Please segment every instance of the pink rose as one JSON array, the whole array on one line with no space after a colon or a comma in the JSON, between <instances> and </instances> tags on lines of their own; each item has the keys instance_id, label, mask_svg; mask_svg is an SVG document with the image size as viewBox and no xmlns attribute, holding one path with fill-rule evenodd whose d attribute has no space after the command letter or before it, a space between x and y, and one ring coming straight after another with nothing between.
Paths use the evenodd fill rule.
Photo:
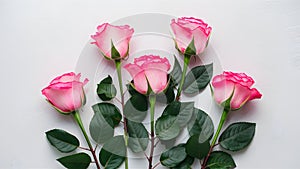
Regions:
<instances>
[{"instance_id":1,"label":"pink rose","mask_svg":"<svg viewBox=\"0 0 300 169\"><path fill-rule=\"evenodd\" d=\"M195 18L191 17L183 17L182 18L178 18L176 23L176 19L172 19L171 24L171 28L175 36L175 42L178 49L182 54L184 54L187 48L194 38L195 54L197 55L203 52L207 45L212 28L205 23L200 19Z\"/></svg>"},{"instance_id":2,"label":"pink rose","mask_svg":"<svg viewBox=\"0 0 300 169\"><path fill-rule=\"evenodd\" d=\"M98 32L96 32L96 34L90 37L96 41L91 44L95 44L100 50L104 56L108 59L118 59L126 57L128 55L129 47L129 42L134 32L134 29L127 25L120 26L116 26L108 24L109 23L105 23L97 27ZM113 44L114 46L117 51L119 55L120 56L114 56L115 54L116 55L113 49L112 50ZM113 56L112 55L113 52Z\"/></svg>"},{"instance_id":3,"label":"pink rose","mask_svg":"<svg viewBox=\"0 0 300 169\"><path fill-rule=\"evenodd\" d=\"M42 90L42 94L47 98L47 102L48 100L59 112L64 113L69 113L79 109L83 105L85 104L85 96L84 92L83 87L88 81L88 79L85 79L83 83L80 80L81 74L76 74L72 72L71 73L67 73L57 77L53 80L51 81L49 86L48 86Z\"/></svg>"},{"instance_id":4,"label":"pink rose","mask_svg":"<svg viewBox=\"0 0 300 169\"><path fill-rule=\"evenodd\" d=\"M133 78L133 81L135 89L139 92L143 94L147 94L149 90L151 90L155 93L159 93L161 92L167 87L168 79L167 80L168 71L170 68L170 64L167 58L162 58L158 56L150 55L145 55L135 59L133 64L129 63L123 67L130 73ZM148 88L148 84L150 85Z\"/></svg>"},{"instance_id":5,"label":"pink rose","mask_svg":"<svg viewBox=\"0 0 300 169\"><path fill-rule=\"evenodd\" d=\"M214 77L212 81L212 85L214 88L214 97L217 103L222 104L226 101L232 96L231 100L230 101L230 109L233 110L238 109L243 106L246 102L251 100L261 98L261 94L256 88L252 88L250 87L254 84L254 80L250 77L248 76L244 73L238 73L228 72L224 71L223 74L218 75Z\"/></svg>"}]
</instances>

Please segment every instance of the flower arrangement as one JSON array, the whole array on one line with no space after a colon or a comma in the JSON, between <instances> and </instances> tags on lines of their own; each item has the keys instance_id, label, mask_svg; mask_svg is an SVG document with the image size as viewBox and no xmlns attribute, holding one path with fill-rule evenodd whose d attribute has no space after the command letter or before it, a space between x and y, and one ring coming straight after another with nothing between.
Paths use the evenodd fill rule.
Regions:
<instances>
[{"instance_id":1,"label":"flower arrangement","mask_svg":"<svg viewBox=\"0 0 300 169\"><path fill-rule=\"evenodd\" d=\"M200 19L189 17L184 17L176 19L172 19L170 24L176 48L181 56L176 56L172 71L171 64L166 57L150 54L135 58L133 63L127 63L126 59L129 55L129 44L135 30L128 25L117 26L106 23L98 26L96 34L90 37L95 41L91 43L95 45L108 62L114 62L118 77L118 83L119 89L117 89L110 75L100 81L96 89L97 94L102 101L92 106L94 113L89 125L89 136L80 118L81 107L85 105L86 99L84 87L88 80L80 81L81 74L67 73L57 77L46 87L41 91L48 102L59 112L65 115L71 115L81 130L87 144L88 148L81 147L80 142L75 136L61 129L53 129L46 132L46 136L50 144L63 153L69 153L81 148L82 152L66 156L56 159L65 167L71 169L84 169L89 167L92 162L97 168L114 169L118 168L124 163L125 169L130 168L130 161L128 157L128 151L135 153L143 153L148 163L146 168L153 169L160 165L173 169L190 169L195 160L199 160L202 169L208 168L212 169L221 168L235 168L236 164L229 152L241 151L250 144L255 134L255 123L245 122L238 122L231 124L222 132L222 127L229 113L242 108L244 104L254 99L258 99L262 96L258 90L252 87L254 80L244 73L237 73L226 71L213 77L213 63L206 65L198 65L188 70L192 57L200 57L208 44L212 28ZM181 98L182 93L193 94L198 94L209 85L212 96L217 104L223 108L223 112L216 130L212 120L209 115L199 108L194 107L194 102L184 102ZM189 136L186 141L165 149L160 155L159 161L154 161L154 154L157 142L165 142L176 139L183 129L188 129ZM123 85L122 73L124 69L131 75L132 79L127 79L126 90ZM161 102L161 96L165 96L163 112L156 112L156 102ZM115 135L114 129L121 125L123 129L123 135ZM148 113L150 114L149 131L143 123ZM111 104L113 99L119 100L119 105ZM178 61L182 57L185 63L181 66ZM222 150L215 150L215 146L220 146ZM124 99L126 92L130 99ZM116 97L118 91L121 98ZM155 120L155 114L160 116Z\"/></svg>"}]
</instances>

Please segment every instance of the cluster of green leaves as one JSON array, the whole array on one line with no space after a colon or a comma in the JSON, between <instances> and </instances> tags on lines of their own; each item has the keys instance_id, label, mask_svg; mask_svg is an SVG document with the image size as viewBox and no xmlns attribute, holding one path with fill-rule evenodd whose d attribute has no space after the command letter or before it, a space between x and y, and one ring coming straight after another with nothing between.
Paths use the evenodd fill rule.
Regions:
<instances>
[{"instance_id":1,"label":"cluster of green leaves","mask_svg":"<svg viewBox=\"0 0 300 169\"><path fill-rule=\"evenodd\" d=\"M99 154L99 160L102 166L106 169L115 169L119 167L124 161L126 156L126 149L124 135L119 135L115 136L114 133L115 128L120 125L121 118L123 119L122 115L117 107L113 104L106 102L102 102L92 106L94 113L89 127L91 136L95 142L99 144L103 144ZM127 101L124 106L124 112L123 112L126 117L125 121L122 122L127 125L128 139L128 146L132 151L136 153L145 151L149 143L149 139L148 132L142 122L147 115L148 107L148 102L147 97L139 93L132 88L132 86L128 85L128 90L131 96ZM109 76L105 78L98 84L97 93L100 99L104 101L108 101L112 99L116 96L116 90L111 77Z\"/></svg>"},{"instance_id":2,"label":"cluster of green leaves","mask_svg":"<svg viewBox=\"0 0 300 169\"><path fill-rule=\"evenodd\" d=\"M204 89L206 88L206 87L209 83L212 77L213 73L213 65L212 63L210 64L197 66L191 69L187 74L185 78L185 82L183 86L183 89L184 93L189 94L195 94L200 92ZM174 60L174 66L172 71L170 74L173 81L175 85L179 84L181 80L182 73L182 69L178 61L174 55L175 62Z\"/></svg>"},{"instance_id":3,"label":"cluster of green leaves","mask_svg":"<svg viewBox=\"0 0 300 169\"><path fill-rule=\"evenodd\" d=\"M194 107L194 102L184 102L175 100L175 90L180 82L182 74L182 70L178 61L175 56L174 68L168 77L169 81L167 89L162 93L157 96L157 101L167 104L160 116L155 123L155 133L161 142L176 140L182 130L188 129L189 137L186 142L171 147L161 154L160 159L161 164L172 169L190 169L195 159L202 160L206 160L206 168L214 169L221 168L227 169L236 167L236 165L232 157L228 152L233 152L242 150L250 144L255 134L255 124L243 122L234 123L228 126L219 137L218 144L226 151L212 151L210 143L214 133L214 125L212 120L209 115L202 110ZM124 135L115 135L115 128L121 125L122 115L118 107L108 101L112 100L116 95L117 91L110 76L108 76L99 83L96 91L100 99L105 102L98 103L92 106L94 113L89 125L90 134L93 140L98 144L103 145L99 154L99 160L102 166L106 169L116 169L124 162L126 155L126 149ZM128 147L135 153L143 152L147 149L149 142L149 134L143 122L148 113L149 103L148 97L137 92L130 83L126 86L130 94L130 98L126 102L124 106L125 123L127 127L128 137ZM208 64L194 67L187 73L185 81L183 85L183 92L187 94L193 94L201 92L209 83L212 77L213 69L213 64ZM79 140L73 135L61 129L54 129L46 132L47 139L56 149L63 153L69 153L75 151L80 145ZM71 169L85 169L91 164L91 157L87 154L82 152L56 159L65 167Z\"/></svg>"},{"instance_id":4,"label":"cluster of green leaves","mask_svg":"<svg viewBox=\"0 0 300 169\"><path fill-rule=\"evenodd\" d=\"M254 136L255 132L255 128L256 124L254 123L242 122L238 122L230 125L225 129L221 135L218 140L219 144L223 149L228 151L231 152L239 151L245 149L251 142ZM210 155L207 162L207 166L205 167L212 169L223 168L228 169L237 167L232 157L229 153L222 151L213 151Z\"/></svg>"},{"instance_id":5,"label":"cluster of green leaves","mask_svg":"<svg viewBox=\"0 0 300 169\"><path fill-rule=\"evenodd\" d=\"M209 157L206 164L206 168L215 169L223 168L226 169L235 168L236 165L232 157L229 153L222 151L216 151L210 152L211 147L210 142L214 133L214 126L212 121L210 117L203 111L199 109L194 108L193 116L189 122L187 126L190 136L186 143L175 146L166 151L162 154L160 158L161 164L167 167L174 169L190 169L195 158L199 160L204 160L208 155ZM238 122L230 125L225 129L221 135L218 140L219 145L226 151L233 152L242 150L248 146L251 142L254 136L255 132L255 123ZM163 137L166 138L171 138L170 136L174 137L174 133Z\"/></svg>"},{"instance_id":6,"label":"cluster of green leaves","mask_svg":"<svg viewBox=\"0 0 300 169\"><path fill-rule=\"evenodd\" d=\"M63 130L59 129L53 129L51 130L46 132L46 136L50 144L53 146L59 151L63 153L69 153L75 150L79 147L80 143L78 139L73 135ZM78 153L76 154L70 155L57 159L61 164L67 168L72 169L83 169L87 168L90 164L91 163L91 159L89 155L85 153Z\"/></svg>"},{"instance_id":7,"label":"cluster of green leaves","mask_svg":"<svg viewBox=\"0 0 300 169\"><path fill-rule=\"evenodd\" d=\"M232 157L229 153L222 151L212 151L210 143L214 133L214 125L212 120L209 115L202 110L195 108L193 102L185 102L173 101L167 105L162 114L156 122L155 130L159 139L165 141L175 139L186 126L190 136L186 142L172 147L161 154L160 161L162 165L174 169L190 169L192 164L195 159L204 160L208 155L209 157L206 162L206 168L214 169L219 168L229 169L230 168L235 168L236 165ZM239 151L248 146L254 137L255 129L255 123L238 122L232 124L225 129L219 138L218 143L225 151ZM207 65L197 66L191 69L187 74L183 88L184 93L193 94L200 92L208 85L211 79L213 70L213 64L209 64ZM177 59L175 58L174 67L170 75L174 86L180 83L182 70Z\"/></svg>"}]
</instances>

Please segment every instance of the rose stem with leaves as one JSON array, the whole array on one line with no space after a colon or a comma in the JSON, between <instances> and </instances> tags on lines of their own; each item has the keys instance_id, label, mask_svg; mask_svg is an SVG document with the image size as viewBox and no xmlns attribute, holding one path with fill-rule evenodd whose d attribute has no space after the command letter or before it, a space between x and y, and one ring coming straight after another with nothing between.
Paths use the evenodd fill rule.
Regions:
<instances>
[{"instance_id":1,"label":"rose stem with leaves","mask_svg":"<svg viewBox=\"0 0 300 169\"><path fill-rule=\"evenodd\" d=\"M122 82L121 65L121 59L117 59L119 60L115 60L115 63L117 71L119 84L121 98L122 112L123 112L124 112L124 99L123 86ZM126 118L124 114L124 113L123 114L124 130L124 136L125 142L125 146L128 147L128 132ZM126 149L125 166L126 169L128 169L128 164L127 149Z\"/></svg>"},{"instance_id":2,"label":"rose stem with leaves","mask_svg":"<svg viewBox=\"0 0 300 169\"><path fill-rule=\"evenodd\" d=\"M87 134L82 122L80 115L78 111L75 111L72 113L75 120L79 126L84 136L89 148L90 153L91 152L97 167L97 169L100 169L100 165L98 161L97 157L95 153L95 151L92 146Z\"/></svg>"},{"instance_id":3,"label":"rose stem with leaves","mask_svg":"<svg viewBox=\"0 0 300 169\"><path fill-rule=\"evenodd\" d=\"M212 149L216 146L216 142L219 136L219 135L224 123L226 120L229 110L230 109L225 108L223 111L221 118L219 122L217 130L215 134L211 143L210 149L207 156L205 158L203 162L202 167L201 169L205 169L206 167L207 162L210 156L212 151L214 150Z\"/></svg>"},{"instance_id":4,"label":"rose stem with leaves","mask_svg":"<svg viewBox=\"0 0 300 169\"><path fill-rule=\"evenodd\" d=\"M151 119L150 117L151 126L151 130L150 128L151 132L150 135L151 139L150 137L151 143L150 154L148 160L149 164L149 168L147 169L152 169L152 165L154 149L155 145L154 140L155 142L154 138L155 140L154 133L154 116L155 110L156 96L155 94L151 94L149 95L150 109L150 113Z\"/></svg>"},{"instance_id":5,"label":"rose stem with leaves","mask_svg":"<svg viewBox=\"0 0 300 169\"><path fill-rule=\"evenodd\" d=\"M187 72L188 64L189 66L190 58L192 56L185 54L184 57L184 65L182 74L180 83L176 97L176 100L179 101L180 99L181 94L183 86L185 81L185 77Z\"/></svg>"}]
</instances>

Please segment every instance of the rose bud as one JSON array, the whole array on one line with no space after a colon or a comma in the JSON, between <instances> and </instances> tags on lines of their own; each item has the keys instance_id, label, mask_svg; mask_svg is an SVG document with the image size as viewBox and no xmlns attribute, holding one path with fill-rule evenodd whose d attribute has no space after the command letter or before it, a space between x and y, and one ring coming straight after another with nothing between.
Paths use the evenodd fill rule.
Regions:
<instances>
[{"instance_id":1,"label":"rose bud","mask_svg":"<svg viewBox=\"0 0 300 169\"><path fill-rule=\"evenodd\" d=\"M105 58L111 60L120 59L124 58L128 55L129 47L129 42L135 30L128 25L118 26L111 25L107 23L98 26L97 29L98 30L95 35L93 35L90 37L96 41L91 43L94 44L98 47Z\"/></svg>"},{"instance_id":2,"label":"rose bud","mask_svg":"<svg viewBox=\"0 0 300 169\"><path fill-rule=\"evenodd\" d=\"M231 110L235 110L240 108L247 102L254 99L258 99L261 98L262 94L255 88L250 87L254 84L254 80L250 77L248 76L244 73L238 73L228 72L224 71L223 74L217 75L213 78L212 83L212 85L214 89L213 94L214 92L214 99L215 99L217 103L222 104L226 108Z\"/></svg>"},{"instance_id":3,"label":"rose bud","mask_svg":"<svg viewBox=\"0 0 300 169\"><path fill-rule=\"evenodd\" d=\"M183 17L181 18L176 19L178 20L172 19L171 22L171 28L173 32L175 37L174 38L176 46L176 47L182 54L193 55L198 55L203 52L207 45L212 28L205 23L200 19L195 18L191 17ZM189 47L191 49L187 50L185 50Z\"/></svg>"},{"instance_id":4,"label":"rose bud","mask_svg":"<svg viewBox=\"0 0 300 169\"><path fill-rule=\"evenodd\" d=\"M129 72L133 79L133 86L139 93L144 94L148 94L151 92L156 93L154 94L160 93L166 89L168 82L168 77L167 79L168 71L170 68L170 64L167 58L162 58L158 56L150 55L145 55L135 59L133 64L129 63L123 67Z\"/></svg>"},{"instance_id":5,"label":"rose bud","mask_svg":"<svg viewBox=\"0 0 300 169\"><path fill-rule=\"evenodd\" d=\"M53 80L51 81L49 86L48 86L42 90L42 94L46 97L48 102L57 110L62 113L67 114L77 110L83 106L85 104L86 100L84 91L83 87L88 81L88 79L85 79L82 83L80 80L81 74L76 74L72 72L71 73L67 73L57 77Z\"/></svg>"}]
</instances>

